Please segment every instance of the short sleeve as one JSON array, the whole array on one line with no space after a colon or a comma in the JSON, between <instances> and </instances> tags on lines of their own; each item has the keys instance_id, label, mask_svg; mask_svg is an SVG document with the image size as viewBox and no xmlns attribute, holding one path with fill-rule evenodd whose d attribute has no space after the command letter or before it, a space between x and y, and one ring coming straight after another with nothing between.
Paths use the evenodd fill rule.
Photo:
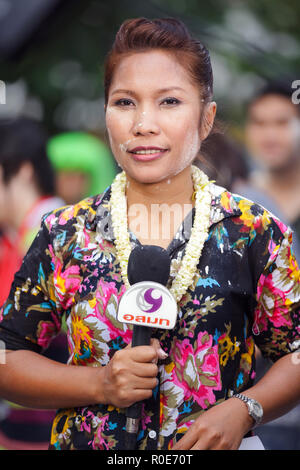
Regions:
<instances>
[{"instance_id":1,"label":"short sleeve","mask_svg":"<svg viewBox=\"0 0 300 470\"><path fill-rule=\"evenodd\" d=\"M271 239L269 246L271 246L270 255L266 265L258 280L256 295L256 305L254 313L254 319L253 330L255 341L264 356L270 359L274 362L286 354L293 352L300 347L300 274L298 265L292 249L292 232L290 228L286 228L281 239Z\"/></svg>"},{"instance_id":2,"label":"short sleeve","mask_svg":"<svg viewBox=\"0 0 300 470\"><path fill-rule=\"evenodd\" d=\"M15 275L8 299L1 308L0 313L0 339L4 342L6 349L29 349L37 352L41 352L47 348L52 338L60 332L62 314L58 311L53 282L53 276L52 249L49 232L47 227L43 221L40 229L32 244L24 258L20 269Z\"/></svg>"}]
</instances>

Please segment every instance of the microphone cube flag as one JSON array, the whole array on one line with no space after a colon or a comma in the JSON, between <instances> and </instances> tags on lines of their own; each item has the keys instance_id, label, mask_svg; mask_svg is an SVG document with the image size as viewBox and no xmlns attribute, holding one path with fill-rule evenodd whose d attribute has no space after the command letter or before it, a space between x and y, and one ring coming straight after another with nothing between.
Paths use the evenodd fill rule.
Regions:
<instances>
[{"instance_id":1,"label":"microphone cube flag","mask_svg":"<svg viewBox=\"0 0 300 470\"><path fill-rule=\"evenodd\" d=\"M118 309L118 320L121 322L140 326L144 326L152 328L173 329L175 325L177 317L177 304L173 296L166 287L159 283L151 281L143 281L135 284L128 289L121 298Z\"/></svg>"}]
</instances>

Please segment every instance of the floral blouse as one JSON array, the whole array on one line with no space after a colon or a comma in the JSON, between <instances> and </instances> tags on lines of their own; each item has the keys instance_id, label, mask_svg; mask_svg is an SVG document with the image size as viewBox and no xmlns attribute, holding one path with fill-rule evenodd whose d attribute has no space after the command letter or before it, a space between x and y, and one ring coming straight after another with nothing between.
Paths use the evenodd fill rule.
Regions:
<instances>
[{"instance_id":1,"label":"floral blouse","mask_svg":"<svg viewBox=\"0 0 300 470\"><path fill-rule=\"evenodd\" d=\"M153 329L153 337L158 338L168 357L159 363L159 384L153 391L152 397L144 402L137 444L138 449L170 449L198 417L209 408L250 387L255 379L255 343L265 356L274 361L300 347L300 279L299 270L291 248L292 237L291 230L261 206L211 183L212 198L209 234L204 246L193 283L179 303L177 323L173 330ZM105 366L116 351L126 346L132 339L132 327L117 321L118 303L125 290L116 254L110 211L110 187L103 194L54 211L44 217L41 228L14 280L9 298L0 310L0 337L8 349L27 349L42 353L60 330L64 315L68 329L69 364L91 367ZM110 405L88 404L83 407L58 410L53 424L50 449L124 449L125 410ZM182 223L167 250L171 258L170 284L178 269L190 234L194 213L193 209ZM134 235L130 232L132 248L139 242Z\"/></svg>"}]
</instances>

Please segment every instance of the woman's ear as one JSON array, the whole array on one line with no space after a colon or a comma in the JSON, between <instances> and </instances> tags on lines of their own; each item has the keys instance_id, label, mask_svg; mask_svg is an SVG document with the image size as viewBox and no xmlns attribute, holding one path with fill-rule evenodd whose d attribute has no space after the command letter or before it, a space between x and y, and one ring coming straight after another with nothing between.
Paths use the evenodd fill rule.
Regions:
<instances>
[{"instance_id":1,"label":"woman's ear","mask_svg":"<svg viewBox=\"0 0 300 470\"><path fill-rule=\"evenodd\" d=\"M215 101L210 101L212 102L207 103L204 107L202 114L200 126L200 135L201 141L205 140L207 138L213 127L215 117L217 108L217 105Z\"/></svg>"}]
</instances>

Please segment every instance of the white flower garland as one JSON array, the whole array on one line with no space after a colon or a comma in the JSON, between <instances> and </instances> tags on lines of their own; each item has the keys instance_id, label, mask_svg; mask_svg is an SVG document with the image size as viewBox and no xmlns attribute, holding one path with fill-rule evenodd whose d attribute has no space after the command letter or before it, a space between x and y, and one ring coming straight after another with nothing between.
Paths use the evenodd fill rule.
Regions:
<instances>
[{"instance_id":1,"label":"white flower garland","mask_svg":"<svg viewBox=\"0 0 300 470\"><path fill-rule=\"evenodd\" d=\"M171 286L170 291L173 295L178 303L192 283L202 251L203 247L208 235L210 217L211 197L209 189L209 178L198 168L192 165L192 177L194 186L195 202L195 216L190 238L188 243L178 272ZM128 260L131 252L131 247L128 229L127 210L127 203L125 191L127 181L125 172L123 171L116 176L111 186L111 210L112 222L118 259L120 263L122 278L127 288L130 287L127 275Z\"/></svg>"}]
</instances>

